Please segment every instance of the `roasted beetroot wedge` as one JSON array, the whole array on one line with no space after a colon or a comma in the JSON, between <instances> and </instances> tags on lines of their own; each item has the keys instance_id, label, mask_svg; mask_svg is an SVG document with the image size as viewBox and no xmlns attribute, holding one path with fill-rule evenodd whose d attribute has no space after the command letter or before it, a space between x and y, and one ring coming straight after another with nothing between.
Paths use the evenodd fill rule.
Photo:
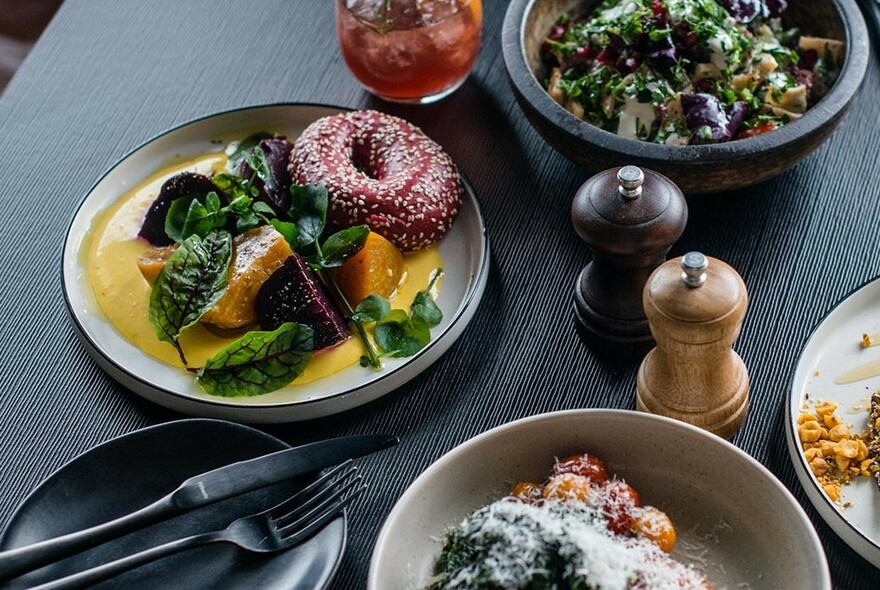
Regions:
<instances>
[{"instance_id":1,"label":"roasted beetroot wedge","mask_svg":"<svg viewBox=\"0 0 880 590\"><path fill-rule=\"evenodd\" d=\"M292 148L292 144L283 135L269 139L265 139L260 142L259 146L265 157L270 177L269 181L264 186L261 180L256 180L256 185L260 187L260 194L258 198L268 204L279 213L286 212L290 206L290 192L291 180L288 165ZM253 174L253 170L246 162L242 162L238 170L238 175L249 180Z\"/></svg>"},{"instance_id":2,"label":"roasted beetroot wedge","mask_svg":"<svg viewBox=\"0 0 880 590\"><path fill-rule=\"evenodd\" d=\"M169 246L175 242L165 233L165 220L170 207L175 200L186 197L203 199L210 192L216 192L224 205L229 201L209 177L191 172L182 172L168 179L162 186L158 196L148 210L142 223L138 236L145 239L151 244L158 247Z\"/></svg>"},{"instance_id":3,"label":"roasted beetroot wedge","mask_svg":"<svg viewBox=\"0 0 880 590\"><path fill-rule=\"evenodd\" d=\"M286 322L293 322L308 325L314 331L314 348L318 350L338 343L350 337L350 332L341 316L324 291L316 274L298 254L293 253L265 282L258 293L255 303L255 310L262 330L274 330Z\"/></svg>"}]
</instances>

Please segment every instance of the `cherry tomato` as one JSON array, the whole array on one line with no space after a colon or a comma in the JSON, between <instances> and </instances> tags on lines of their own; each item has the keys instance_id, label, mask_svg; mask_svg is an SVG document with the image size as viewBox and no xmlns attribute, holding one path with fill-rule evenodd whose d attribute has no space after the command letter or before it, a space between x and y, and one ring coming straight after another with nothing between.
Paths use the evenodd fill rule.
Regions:
<instances>
[{"instance_id":1,"label":"cherry tomato","mask_svg":"<svg viewBox=\"0 0 880 590\"><path fill-rule=\"evenodd\" d=\"M554 464L551 475L558 475L568 473L572 473L589 479L592 483L601 484L607 480L607 472L604 463L595 456L587 454L577 454L561 458Z\"/></svg>"},{"instance_id":2,"label":"cherry tomato","mask_svg":"<svg viewBox=\"0 0 880 590\"><path fill-rule=\"evenodd\" d=\"M632 513L641 504L637 492L631 487L621 480L608 480L600 489L597 495L601 500L600 509L607 522L607 528L617 534L624 534L631 531Z\"/></svg>"},{"instance_id":3,"label":"cherry tomato","mask_svg":"<svg viewBox=\"0 0 880 590\"><path fill-rule=\"evenodd\" d=\"M512 488L511 495L527 503L534 503L541 499L543 494L543 488L541 485L531 482L519 482Z\"/></svg>"},{"instance_id":4,"label":"cherry tomato","mask_svg":"<svg viewBox=\"0 0 880 590\"><path fill-rule=\"evenodd\" d=\"M672 521L665 513L654 507L646 506L646 507L634 509L630 526L631 531L654 542L664 552L671 552L676 542L676 533Z\"/></svg>"},{"instance_id":5,"label":"cherry tomato","mask_svg":"<svg viewBox=\"0 0 880 590\"><path fill-rule=\"evenodd\" d=\"M744 130L738 133L736 137L738 139L742 139L759 135L775 130L777 127L776 123L769 121L758 123L754 128Z\"/></svg>"},{"instance_id":6,"label":"cherry tomato","mask_svg":"<svg viewBox=\"0 0 880 590\"><path fill-rule=\"evenodd\" d=\"M563 473L558 475L552 475L544 487L543 492L543 498L548 500L588 502L590 497L591 482L588 478L572 473Z\"/></svg>"}]
</instances>

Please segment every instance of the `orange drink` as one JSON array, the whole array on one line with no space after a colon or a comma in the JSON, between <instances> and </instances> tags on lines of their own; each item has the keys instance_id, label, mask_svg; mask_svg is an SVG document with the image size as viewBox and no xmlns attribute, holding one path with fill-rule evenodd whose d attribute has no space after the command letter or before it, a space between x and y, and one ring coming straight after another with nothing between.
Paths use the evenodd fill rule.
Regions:
<instances>
[{"instance_id":1,"label":"orange drink","mask_svg":"<svg viewBox=\"0 0 880 590\"><path fill-rule=\"evenodd\" d=\"M476 61L482 37L482 8L480 0L336 0L336 25L343 56L351 72L367 90L383 99L399 102L426 103L438 100L453 92L465 79Z\"/></svg>"}]
</instances>

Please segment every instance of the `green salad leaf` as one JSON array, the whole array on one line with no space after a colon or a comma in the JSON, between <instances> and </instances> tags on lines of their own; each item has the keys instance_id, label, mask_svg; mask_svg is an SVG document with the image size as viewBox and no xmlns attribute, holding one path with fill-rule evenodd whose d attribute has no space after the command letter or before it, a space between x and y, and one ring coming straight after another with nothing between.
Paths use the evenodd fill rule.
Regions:
<instances>
[{"instance_id":1,"label":"green salad leaf","mask_svg":"<svg viewBox=\"0 0 880 590\"><path fill-rule=\"evenodd\" d=\"M290 187L291 201L291 207L289 214L296 224L298 233L297 241L298 247L306 247L317 241L323 232L326 222L329 198L327 190L322 184L310 184L308 185L294 185Z\"/></svg>"},{"instance_id":2,"label":"green salad leaf","mask_svg":"<svg viewBox=\"0 0 880 590\"><path fill-rule=\"evenodd\" d=\"M203 368L198 370L197 377L199 383L207 393L220 396L253 396L267 393L287 385L303 372L313 352L313 331L309 326L288 322L273 331L250 331L209 359Z\"/></svg>"},{"instance_id":3,"label":"green salad leaf","mask_svg":"<svg viewBox=\"0 0 880 590\"><path fill-rule=\"evenodd\" d=\"M256 150L262 140L267 139L271 139L273 135L266 132L257 132L247 137L237 144L233 151L228 156L227 168L231 173L236 173L241 163L248 160Z\"/></svg>"},{"instance_id":4,"label":"green salad leaf","mask_svg":"<svg viewBox=\"0 0 880 590\"><path fill-rule=\"evenodd\" d=\"M222 206L218 193L211 191L204 198L204 203L198 198L193 198L188 203L186 199L178 199L171 204L166 218L165 229L168 236L176 242L182 242L193 234L203 238L211 231L224 228L227 221L227 209Z\"/></svg>"},{"instance_id":5,"label":"green salad leaf","mask_svg":"<svg viewBox=\"0 0 880 590\"><path fill-rule=\"evenodd\" d=\"M390 311L390 304L388 300L374 293L370 295L359 303L355 308L351 320L365 323L369 323L381 321L387 316Z\"/></svg>"},{"instance_id":6,"label":"green salad leaf","mask_svg":"<svg viewBox=\"0 0 880 590\"><path fill-rule=\"evenodd\" d=\"M180 334L199 320L204 313L214 306L224 292L227 282L227 270L232 254L232 237L227 231L212 231L203 238L193 235L186 239L170 257L159 274L152 288L149 309L149 319L159 339L174 344L185 366L186 359L178 343Z\"/></svg>"},{"instance_id":7,"label":"green salad leaf","mask_svg":"<svg viewBox=\"0 0 880 590\"><path fill-rule=\"evenodd\" d=\"M369 225L360 225L347 228L336 233L327 238L320 249L320 256L318 261L322 268L331 268L340 266L348 259L356 254L363 248L370 232Z\"/></svg>"},{"instance_id":8,"label":"green salad leaf","mask_svg":"<svg viewBox=\"0 0 880 590\"><path fill-rule=\"evenodd\" d=\"M400 309L394 309L387 313L384 318L378 321L374 328L374 338L384 356L395 357L404 357L413 356L428 344L431 339L430 329L442 322L442 312L436 304L430 294L435 283L442 275L442 269L438 269L434 274L425 290L418 292L411 306L409 314ZM360 363L364 365L364 358Z\"/></svg>"}]
</instances>

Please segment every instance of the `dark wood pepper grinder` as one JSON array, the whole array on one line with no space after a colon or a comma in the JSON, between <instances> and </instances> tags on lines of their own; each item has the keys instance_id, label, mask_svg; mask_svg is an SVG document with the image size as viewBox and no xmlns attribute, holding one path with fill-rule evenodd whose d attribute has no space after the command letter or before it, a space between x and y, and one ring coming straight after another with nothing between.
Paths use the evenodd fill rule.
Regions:
<instances>
[{"instance_id":1,"label":"dark wood pepper grinder","mask_svg":"<svg viewBox=\"0 0 880 590\"><path fill-rule=\"evenodd\" d=\"M748 403L749 377L743 361L731 347L739 335L747 306L748 298L745 284L737 272L725 263L697 252L691 252L682 257L668 261L654 271L644 288L644 305L657 345L643 360L637 376L637 409L680 419L729 439L738 431L746 416Z\"/></svg>"},{"instance_id":2,"label":"dark wood pepper grinder","mask_svg":"<svg viewBox=\"0 0 880 590\"><path fill-rule=\"evenodd\" d=\"M577 191L573 201L571 215L575 230L586 243L592 254L592 260L583 270L577 280L575 291L575 311L584 339L601 355L616 358L641 358L654 343L642 305L642 291L648 277L655 268L663 262L670 248L683 232L687 221L687 204L681 191L673 182L659 173L633 166L605 170L589 179Z\"/></svg>"}]
</instances>

